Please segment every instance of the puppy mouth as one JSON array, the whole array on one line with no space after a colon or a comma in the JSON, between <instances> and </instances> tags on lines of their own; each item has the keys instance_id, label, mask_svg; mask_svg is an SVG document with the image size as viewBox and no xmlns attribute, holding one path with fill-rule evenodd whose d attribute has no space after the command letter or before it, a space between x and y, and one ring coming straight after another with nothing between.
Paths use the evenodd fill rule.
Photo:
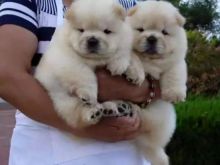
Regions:
<instances>
[{"instance_id":1,"label":"puppy mouth","mask_svg":"<svg viewBox=\"0 0 220 165\"><path fill-rule=\"evenodd\" d=\"M144 50L140 51L141 50L135 50L136 53L143 57L145 57L151 59L158 59L162 58L162 56L158 51L156 47L157 46L146 46Z\"/></svg>"},{"instance_id":2,"label":"puppy mouth","mask_svg":"<svg viewBox=\"0 0 220 165\"><path fill-rule=\"evenodd\" d=\"M98 48L93 48L87 47L87 50L88 54L99 54L99 48L97 47Z\"/></svg>"},{"instance_id":3,"label":"puppy mouth","mask_svg":"<svg viewBox=\"0 0 220 165\"><path fill-rule=\"evenodd\" d=\"M102 52L101 48L99 47L101 46L95 47L88 47L87 45L86 50L86 52L82 54L80 54L86 58L90 58L91 59L95 58L96 60L96 58L101 59L110 58L105 54L107 53Z\"/></svg>"},{"instance_id":4,"label":"puppy mouth","mask_svg":"<svg viewBox=\"0 0 220 165\"><path fill-rule=\"evenodd\" d=\"M158 54L158 52L155 46L147 46L144 51L144 53L148 55L153 56Z\"/></svg>"},{"instance_id":5,"label":"puppy mouth","mask_svg":"<svg viewBox=\"0 0 220 165\"><path fill-rule=\"evenodd\" d=\"M146 56L155 56L159 55L156 45L157 44L152 44L146 43L145 45L142 53Z\"/></svg>"}]
</instances>

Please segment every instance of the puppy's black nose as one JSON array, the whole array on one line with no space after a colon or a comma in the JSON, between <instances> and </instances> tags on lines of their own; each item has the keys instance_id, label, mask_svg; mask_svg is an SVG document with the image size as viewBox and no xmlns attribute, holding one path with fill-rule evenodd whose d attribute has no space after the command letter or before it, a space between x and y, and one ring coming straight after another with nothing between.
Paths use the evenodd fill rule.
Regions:
<instances>
[{"instance_id":1,"label":"puppy's black nose","mask_svg":"<svg viewBox=\"0 0 220 165\"><path fill-rule=\"evenodd\" d=\"M91 37L87 40L87 44L89 48L97 48L99 43L99 42L95 37Z\"/></svg>"},{"instance_id":2,"label":"puppy's black nose","mask_svg":"<svg viewBox=\"0 0 220 165\"><path fill-rule=\"evenodd\" d=\"M147 42L152 45L156 43L157 42L157 38L155 36L151 36L147 38Z\"/></svg>"}]
</instances>

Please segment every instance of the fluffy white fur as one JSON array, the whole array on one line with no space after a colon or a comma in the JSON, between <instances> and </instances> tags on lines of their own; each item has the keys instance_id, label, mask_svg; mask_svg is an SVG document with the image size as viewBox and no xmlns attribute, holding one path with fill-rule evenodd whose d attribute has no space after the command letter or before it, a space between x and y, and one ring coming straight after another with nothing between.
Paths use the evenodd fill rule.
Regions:
<instances>
[{"instance_id":1,"label":"fluffy white fur","mask_svg":"<svg viewBox=\"0 0 220 165\"><path fill-rule=\"evenodd\" d=\"M160 85L162 93L162 99L152 103L144 109L141 110L142 124L142 128L143 134L138 138L137 142L140 147L152 164L153 165L168 165L169 163L168 157L165 152L164 148L170 140L175 129L176 117L173 105L170 102L184 101L186 94L186 88L187 72L185 60L187 49L187 41L185 32L183 26L185 22L184 18L172 4L164 1L144 1L146 2L141 2L135 7L130 10L128 16L127 21L133 29L134 37L133 49L135 54L139 57L142 62L146 74L149 74L155 78L160 80Z\"/></svg>"},{"instance_id":2,"label":"fluffy white fur","mask_svg":"<svg viewBox=\"0 0 220 165\"><path fill-rule=\"evenodd\" d=\"M142 128L143 133L137 139L137 143L153 165L167 165L169 161L164 148L169 141L175 129L176 116L172 105L169 101L181 101L185 99L186 93L186 65L184 59L186 54L187 46L186 36L183 27L184 19L174 7L170 3L164 2L147 1L139 3L136 7L130 10L126 24L125 19L126 15L124 9L113 0L97 0L94 4L94 0L76 0L71 6L67 13L65 23L56 30L49 47L42 59L36 70L35 76L48 92L53 102L57 112L70 126L77 127L83 127L97 123L102 116L101 109L113 109L115 116L118 112L117 102L106 102L100 105L97 101L97 81L94 71L97 66L107 66L113 75L125 73L137 84L141 84L144 79L145 72L160 80L163 100L159 100L151 104L145 109L141 111L142 124ZM148 53L146 40L150 35L154 35L158 41L156 47L156 53ZM88 40L95 37L99 43L99 48L95 52L88 49ZM165 29L170 34L166 37L160 32ZM132 40L135 55L131 55ZM132 37L132 31L131 26L134 30L134 40ZM135 105L133 105L135 109L141 109ZM106 35L110 30L112 33ZM143 69L141 63L144 67L144 71Z\"/></svg>"},{"instance_id":3,"label":"fluffy white fur","mask_svg":"<svg viewBox=\"0 0 220 165\"><path fill-rule=\"evenodd\" d=\"M118 114L116 105L111 102L102 103L102 105L97 102L97 81L94 71L97 66L104 66L106 65L113 75L117 74L121 74L127 70L131 58L132 30L130 27L125 21L126 14L124 9L117 3L113 0L96 0L96 3L92 0L76 0L71 6L68 11L63 25L56 30L48 49L42 58L36 70L35 76L48 92L54 104L55 109L58 113L70 126L77 127L83 127L97 123L102 116L102 108L110 109L114 110L114 115ZM94 37L99 43L97 49L89 49L88 44L88 40L92 38L94 45ZM136 78L136 82L139 83L144 80L144 71L141 76L137 76L141 74L131 74L132 79Z\"/></svg>"}]
</instances>

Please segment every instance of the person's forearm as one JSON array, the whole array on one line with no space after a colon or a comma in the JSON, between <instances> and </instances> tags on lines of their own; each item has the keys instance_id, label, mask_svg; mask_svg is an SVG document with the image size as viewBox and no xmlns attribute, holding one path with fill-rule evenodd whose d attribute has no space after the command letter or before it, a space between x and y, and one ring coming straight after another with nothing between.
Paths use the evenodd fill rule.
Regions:
<instances>
[{"instance_id":1,"label":"person's forearm","mask_svg":"<svg viewBox=\"0 0 220 165\"><path fill-rule=\"evenodd\" d=\"M0 89L0 96L2 97L17 108L26 115L31 118L42 123L64 130L70 130L70 126L69 128L65 123L56 113L53 108L53 105L51 100L46 92L32 76L27 73L17 73L15 74L10 74L13 76L8 76L5 79L1 80Z\"/></svg>"},{"instance_id":2,"label":"person's forearm","mask_svg":"<svg viewBox=\"0 0 220 165\"><path fill-rule=\"evenodd\" d=\"M52 102L46 92L32 76L24 73L21 74L17 73L13 77L9 76L11 78L4 78L4 80L0 77L0 97L2 97L8 101L16 107L26 115L35 120L40 122L71 133L78 136L96 139L98 140L115 142L122 140L127 140L133 138L137 134L140 123L140 121L135 118L120 118L101 120L98 125L93 125L90 127L83 129L72 128L67 125L56 113L53 108Z\"/></svg>"}]
</instances>

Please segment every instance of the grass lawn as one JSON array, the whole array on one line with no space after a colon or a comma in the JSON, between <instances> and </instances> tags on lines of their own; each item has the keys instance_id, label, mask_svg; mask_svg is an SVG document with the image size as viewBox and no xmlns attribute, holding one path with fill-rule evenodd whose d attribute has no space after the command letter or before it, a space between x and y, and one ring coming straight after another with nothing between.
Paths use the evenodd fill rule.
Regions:
<instances>
[{"instance_id":1,"label":"grass lawn","mask_svg":"<svg viewBox=\"0 0 220 165\"><path fill-rule=\"evenodd\" d=\"M193 96L189 96L185 103L181 103L176 105L177 117L177 128L173 138L167 148L167 151L170 156L171 162L174 165L220 165L220 97L211 97Z\"/></svg>"}]
</instances>

